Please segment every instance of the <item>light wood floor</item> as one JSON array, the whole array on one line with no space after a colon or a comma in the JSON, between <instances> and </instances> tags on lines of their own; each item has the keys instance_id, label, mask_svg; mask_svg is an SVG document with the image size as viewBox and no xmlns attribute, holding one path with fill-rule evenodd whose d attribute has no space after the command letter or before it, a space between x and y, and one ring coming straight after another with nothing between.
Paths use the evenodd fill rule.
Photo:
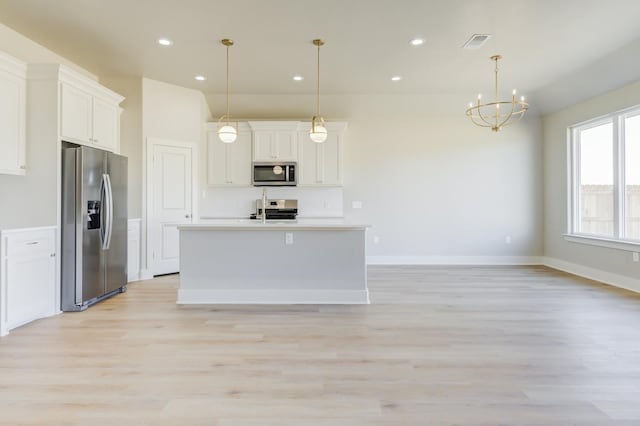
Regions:
<instances>
[{"instance_id":1,"label":"light wood floor","mask_svg":"<svg viewBox=\"0 0 640 426\"><path fill-rule=\"evenodd\" d=\"M224 426L289 425L303 426L370 425L640 425L640 296L541 267L370 267L371 306L228 306L176 307L177 275L131 284L128 292L95 306L83 313L70 313L28 324L0 340L0 425L201 425Z\"/></svg>"}]
</instances>

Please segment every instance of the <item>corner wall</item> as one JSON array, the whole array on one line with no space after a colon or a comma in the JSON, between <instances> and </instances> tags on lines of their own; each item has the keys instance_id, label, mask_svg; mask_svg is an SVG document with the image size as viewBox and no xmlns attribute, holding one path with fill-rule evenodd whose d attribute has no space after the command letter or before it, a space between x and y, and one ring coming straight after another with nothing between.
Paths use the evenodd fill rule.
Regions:
<instances>
[{"instance_id":1,"label":"corner wall","mask_svg":"<svg viewBox=\"0 0 640 426\"><path fill-rule=\"evenodd\" d=\"M592 270L597 270L637 280L640 276L640 263L632 263L632 253L625 251L564 241L563 234L567 233L568 197L567 170L568 166L567 147L567 127L590 119L625 108L640 104L640 81L633 84L577 104L563 110L548 115L543 118L545 212L544 252L546 257L550 258L550 265L555 260L570 264L564 269L572 269L568 272L581 273L576 269L587 267Z\"/></svg>"},{"instance_id":2,"label":"corner wall","mask_svg":"<svg viewBox=\"0 0 640 426\"><path fill-rule=\"evenodd\" d=\"M128 218L141 218L142 214L142 147L143 143L142 128L142 77L108 77L100 79L100 83L122 95L126 99L119 105L123 109L120 119L120 154L128 157Z\"/></svg>"},{"instance_id":3,"label":"corner wall","mask_svg":"<svg viewBox=\"0 0 640 426\"><path fill-rule=\"evenodd\" d=\"M197 183L206 180L206 148L205 123L210 120L210 112L203 94L198 91L154 80L142 78L142 171L142 222L141 267L143 280L151 276L147 232L148 206L146 205L147 183L146 174L147 142L149 138L189 142L195 142L198 147L198 153L197 164L199 177Z\"/></svg>"}]
</instances>

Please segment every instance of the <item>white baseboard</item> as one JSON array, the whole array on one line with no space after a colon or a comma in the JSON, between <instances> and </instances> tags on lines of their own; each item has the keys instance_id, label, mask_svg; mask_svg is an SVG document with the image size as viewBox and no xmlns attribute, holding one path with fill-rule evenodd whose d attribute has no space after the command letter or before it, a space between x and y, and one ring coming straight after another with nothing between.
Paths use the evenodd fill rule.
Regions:
<instances>
[{"instance_id":1,"label":"white baseboard","mask_svg":"<svg viewBox=\"0 0 640 426\"><path fill-rule=\"evenodd\" d=\"M640 293L640 279L636 279L618 274L612 273L589 267L549 257L542 257L542 264L551 268L559 270L590 279L609 285Z\"/></svg>"},{"instance_id":2,"label":"white baseboard","mask_svg":"<svg viewBox=\"0 0 640 426\"><path fill-rule=\"evenodd\" d=\"M293 304L369 304L368 290L306 290L284 289L272 289L260 290L256 289L246 290L201 290L179 289L177 304Z\"/></svg>"},{"instance_id":3,"label":"white baseboard","mask_svg":"<svg viewBox=\"0 0 640 426\"><path fill-rule=\"evenodd\" d=\"M485 265L489 266L494 265L541 265L541 257L537 256L367 256L367 265Z\"/></svg>"},{"instance_id":4,"label":"white baseboard","mask_svg":"<svg viewBox=\"0 0 640 426\"><path fill-rule=\"evenodd\" d=\"M149 280L154 278L153 274L150 270L146 269L141 269L139 275L139 280Z\"/></svg>"}]
</instances>

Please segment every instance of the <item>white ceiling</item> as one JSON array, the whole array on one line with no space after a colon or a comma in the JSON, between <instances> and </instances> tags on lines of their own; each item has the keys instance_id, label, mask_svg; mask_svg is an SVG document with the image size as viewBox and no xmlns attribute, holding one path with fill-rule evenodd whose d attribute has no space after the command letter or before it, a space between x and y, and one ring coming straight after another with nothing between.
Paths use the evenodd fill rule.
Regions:
<instances>
[{"instance_id":1,"label":"white ceiling","mask_svg":"<svg viewBox=\"0 0 640 426\"><path fill-rule=\"evenodd\" d=\"M533 94L640 38L640 0L326 0L63 0L0 0L0 21L100 76L113 75L143 76L201 90L206 93L219 93L225 90L225 49L218 41L225 37L233 38L237 44L231 48L231 93L260 94L307 94L315 92L316 51L310 40L321 37L327 40L322 52L322 92L328 94L405 93L422 94L469 93L470 100L477 91L489 92L493 83L493 66L488 57L495 53L503 54L500 83L507 91L516 86L522 93ZM474 33L491 33L494 37L481 49L473 51L461 49L462 44ZM175 45L167 49L156 45L156 39L162 36L174 39ZM417 35L424 37L427 43L420 47L411 47L407 41ZM304 75L305 81L296 84L291 77L297 73ZM197 82L192 78L197 74L207 75L207 82ZM390 77L397 74L403 76L402 82L392 83Z\"/></svg>"}]
</instances>

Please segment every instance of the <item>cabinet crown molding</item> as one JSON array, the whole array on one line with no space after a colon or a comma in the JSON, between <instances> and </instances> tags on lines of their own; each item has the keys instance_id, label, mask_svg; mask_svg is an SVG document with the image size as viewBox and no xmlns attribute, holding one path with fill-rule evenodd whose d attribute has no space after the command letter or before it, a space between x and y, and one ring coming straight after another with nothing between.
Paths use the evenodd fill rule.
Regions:
<instances>
[{"instance_id":1,"label":"cabinet crown molding","mask_svg":"<svg viewBox=\"0 0 640 426\"><path fill-rule=\"evenodd\" d=\"M67 83L92 94L97 97L113 103L119 104L126 98L121 95L113 91L102 85L97 81L86 76L62 64L29 64L27 74L28 80L58 80L63 83Z\"/></svg>"},{"instance_id":2,"label":"cabinet crown molding","mask_svg":"<svg viewBox=\"0 0 640 426\"><path fill-rule=\"evenodd\" d=\"M238 124L238 132L251 132L252 130L248 123L247 122L239 121ZM208 122L207 124L206 122L205 130L208 132L217 132L218 128L218 123L216 122ZM229 121L235 124L237 122L235 121Z\"/></svg>"},{"instance_id":3,"label":"cabinet crown molding","mask_svg":"<svg viewBox=\"0 0 640 426\"><path fill-rule=\"evenodd\" d=\"M26 78L27 68L27 64L12 56L0 51L0 70L5 71L9 73L22 78Z\"/></svg>"},{"instance_id":4,"label":"cabinet crown molding","mask_svg":"<svg viewBox=\"0 0 640 426\"><path fill-rule=\"evenodd\" d=\"M294 131L298 130L299 124L302 122L298 121L248 121L249 125L253 131L272 130Z\"/></svg>"}]
</instances>

